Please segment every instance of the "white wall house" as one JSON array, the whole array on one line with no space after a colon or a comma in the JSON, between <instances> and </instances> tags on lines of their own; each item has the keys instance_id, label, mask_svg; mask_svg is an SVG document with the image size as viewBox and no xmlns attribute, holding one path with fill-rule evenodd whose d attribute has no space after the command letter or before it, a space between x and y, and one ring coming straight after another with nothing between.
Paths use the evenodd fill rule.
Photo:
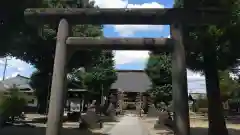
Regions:
<instances>
[{"instance_id":1,"label":"white wall house","mask_svg":"<svg viewBox=\"0 0 240 135\"><path fill-rule=\"evenodd\" d=\"M2 81L0 81L0 91L4 93L4 94L8 94L7 88L8 89L13 87L17 87L20 91L21 92L25 94L27 98L27 106L32 107L37 107L37 99L34 93L35 92L31 87L29 84L30 80L29 78L19 75L18 75L15 77L9 78Z\"/></svg>"}]
</instances>

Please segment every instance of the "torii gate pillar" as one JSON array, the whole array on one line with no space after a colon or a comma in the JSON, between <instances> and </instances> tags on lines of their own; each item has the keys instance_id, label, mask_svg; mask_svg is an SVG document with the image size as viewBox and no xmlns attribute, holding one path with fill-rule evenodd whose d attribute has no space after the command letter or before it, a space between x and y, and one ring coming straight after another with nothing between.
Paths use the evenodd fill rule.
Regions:
<instances>
[{"instance_id":1,"label":"torii gate pillar","mask_svg":"<svg viewBox=\"0 0 240 135\"><path fill-rule=\"evenodd\" d=\"M65 96L66 92L66 76L67 56L67 47L66 42L68 35L69 31L69 27L68 22L64 19L62 19L59 24L57 33L56 52L55 51L54 66L53 75L51 89L51 93L49 109L48 118L47 122L46 135L60 135L60 130L62 126L62 121L64 109Z\"/></svg>"},{"instance_id":2,"label":"torii gate pillar","mask_svg":"<svg viewBox=\"0 0 240 135\"><path fill-rule=\"evenodd\" d=\"M184 44L183 46L182 31L181 24L172 24L170 28L171 36L171 38L175 40L175 44L172 53L172 80L173 98L174 118L174 130L176 135L190 135L189 117L188 96L187 79L186 68L185 53Z\"/></svg>"}]
</instances>

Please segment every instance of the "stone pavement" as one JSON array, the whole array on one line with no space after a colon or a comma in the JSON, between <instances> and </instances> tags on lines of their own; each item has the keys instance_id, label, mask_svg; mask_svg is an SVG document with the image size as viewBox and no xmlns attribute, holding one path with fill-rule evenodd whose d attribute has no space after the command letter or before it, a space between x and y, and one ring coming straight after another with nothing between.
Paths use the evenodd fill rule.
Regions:
<instances>
[{"instance_id":1,"label":"stone pavement","mask_svg":"<svg viewBox=\"0 0 240 135\"><path fill-rule=\"evenodd\" d=\"M140 122L139 118L133 115L125 115L125 116L121 118L120 122L115 125L110 131L105 134L109 135L149 135L148 130L143 126L141 120Z\"/></svg>"},{"instance_id":2,"label":"stone pavement","mask_svg":"<svg viewBox=\"0 0 240 135\"><path fill-rule=\"evenodd\" d=\"M146 129L147 127L148 132L149 130L149 135L174 135L173 131L166 127L167 126L161 125L162 126L157 129L154 129L154 125L156 122L158 118L152 118L142 117L141 121L143 124Z\"/></svg>"}]
</instances>

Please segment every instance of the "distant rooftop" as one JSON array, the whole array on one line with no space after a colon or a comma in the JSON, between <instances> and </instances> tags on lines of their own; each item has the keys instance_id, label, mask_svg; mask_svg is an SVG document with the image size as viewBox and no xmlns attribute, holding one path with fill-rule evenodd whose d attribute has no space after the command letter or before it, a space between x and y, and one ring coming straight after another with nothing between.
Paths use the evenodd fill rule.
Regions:
<instances>
[{"instance_id":1,"label":"distant rooftop","mask_svg":"<svg viewBox=\"0 0 240 135\"><path fill-rule=\"evenodd\" d=\"M0 81L0 86L1 90L5 90L13 87L16 87L22 90L22 89L27 90L28 88L31 92L32 91L32 87L29 84L30 79L28 77L20 76L22 75L17 75L17 76L5 79L5 80Z\"/></svg>"}]
</instances>

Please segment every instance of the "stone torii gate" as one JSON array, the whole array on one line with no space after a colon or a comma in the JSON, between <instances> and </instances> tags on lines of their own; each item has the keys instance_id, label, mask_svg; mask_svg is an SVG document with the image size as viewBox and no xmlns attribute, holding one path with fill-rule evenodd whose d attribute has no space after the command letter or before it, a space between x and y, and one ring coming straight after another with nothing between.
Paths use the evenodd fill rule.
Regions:
<instances>
[{"instance_id":1,"label":"stone torii gate","mask_svg":"<svg viewBox=\"0 0 240 135\"><path fill-rule=\"evenodd\" d=\"M46 8L44 9L27 9L25 12L26 21L31 22L35 22L43 24L60 21L58 28L56 46L54 65L49 111L47 124L46 135L60 135L60 130L62 126L63 105L64 103L66 91L65 86L67 61L71 56L73 52L82 49L89 49L94 48L114 50L159 50L172 52L172 76L173 96L175 128L175 135L190 135L189 126L188 98L185 57L185 54L181 32L181 24L187 23L190 24L218 23L223 21L222 12L215 9L186 9L182 8L164 9L108 9L82 8ZM72 24L142 24L165 25L171 25L171 38L102 38L98 39L87 37L69 37L69 23Z\"/></svg>"}]
</instances>

